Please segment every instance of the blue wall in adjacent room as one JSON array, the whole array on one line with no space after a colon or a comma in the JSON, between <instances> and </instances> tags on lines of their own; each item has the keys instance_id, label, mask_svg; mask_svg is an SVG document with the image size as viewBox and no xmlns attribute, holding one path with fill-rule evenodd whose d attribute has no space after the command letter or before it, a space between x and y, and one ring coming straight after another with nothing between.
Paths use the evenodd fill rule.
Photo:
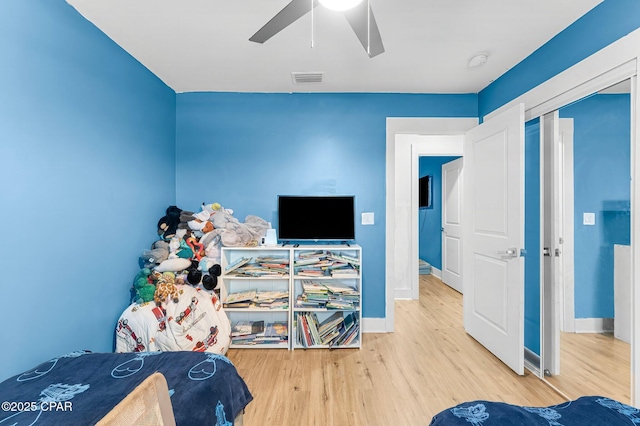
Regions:
<instances>
[{"instance_id":1,"label":"blue wall in adjacent room","mask_svg":"<svg viewBox=\"0 0 640 426\"><path fill-rule=\"evenodd\" d=\"M541 194L540 169L541 165L540 150L540 119L535 119L525 123L525 249L526 253L524 259L525 278L524 299L524 346L540 356L540 313L541 247L540 243L541 207L540 198Z\"/></svg>"},{"instance_id":2,"label":"blue wall in adjacent room","mask_svg":"<svg viewBox=\"0 0 640 426\"><path fill-rule=\"evenodd\" d=\"M157 221L167 204L175 202L174 151L175 129L175 93L66 3L58 0L1 0L0 5L0 79L2 87L0 98L0 183L1 222L4 226L5 243L0 248L3 269L1 313L6 322L1 331L0 381L53 357L75 350L113 351L114 326L123 309L128 305L132 280L137 271L139 254L154 240Z\"/></svg>"},{"instance_id":3,"label":"blue wall in adjacent room","mask_svg":"<svg viewBox=\"0 0 640 426\"><path fill-rule=\"evenodd\" d=\"M460 157L448 157L426 156L419 158L419 178L430 174L432 177L432 204L430 208L421 208L418 213L419 249L419 258L431 264L432 267L442 270L442 234L441 230L442 224L442 165Z\"/></svg>"},{"instance_id":4,"label":"blue wall in adjacent room","mask_svg":"<svg viewBox=\"0 0 640 426\"><path fill-rule=\"evenodd\" d=\"M477 113L477 95L345 94L269 94L247 93L188 93L177 95L177 206L188 210L198 208L203 201L219 202L224 206L234 209L234 216L241 220L251 213L272 222L275 229L277 194L304 195L348 194L356 197L356 241L363 249L363 316L381 318L385 316L385 191L386 117L474 117ZM360 226L361 212L374 212L376 223L372 226ZM331 212L327 212L327 220L332 221Z\"/></svg>"},{"instance_id":5,"label":"blue wall in adjacent room","mask_svg":"<svg viewBox=\"0 0 640 426\"><path fill-rule=\"evenodd\" d=\"M640 0L605 0L503 75L479 93L479 116L482 117L594 53L640 27Z\"/></svg>"},{"instance_id":6,"label":"blue wall in adjacent room","mask_svg":"<svg viewBox=\"0 0 640 426\"><path fill-rule=\"evenodd\" d=\"M614 318L613 278L614 244L630 244L630 96L625 94L593 96L561 109L560 118L574 118L574 200L575 318ZM583 212L595 213L595 226L583 225Z\"/></svg>"}]
</instances>

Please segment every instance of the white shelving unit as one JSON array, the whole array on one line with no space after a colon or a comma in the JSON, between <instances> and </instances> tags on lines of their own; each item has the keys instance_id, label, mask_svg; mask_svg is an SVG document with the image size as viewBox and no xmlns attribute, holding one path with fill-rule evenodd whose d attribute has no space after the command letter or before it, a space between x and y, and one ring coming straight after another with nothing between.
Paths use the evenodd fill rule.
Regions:
<instances>
[{"instance_id":1,"label":"white shelving unit","mask_svg":"<svg viewBox=\"0 0 640 426\"><path fill-rule=\"evenodd\" d=\"M302 246L293 249L292 288L292 326L290 338L292 349L345 348L361 348L361 326L362 322L361 311L361 288L362 264L361 247L356 245L349 246L343 245L327 245L325 246ZM353 325L355 332L354 336L349 344L322 344L314 343L306 346L300 333L304 332L299 323L303 314L317 318L316 328L322 322L335 315L345 318L349 316L355 321ZM296 304L298 297L304 293L303 284L306 281L317 284L330 286L334 284L349 287L357 292L357 299L353 301L353 307L335 308L299 306ZM330 253L338 257L345 257L352 260L354 276L337 278L327 274L318 277L302 275L298 266L299 260L316 252Z\"/></svg>"},{"instance_id":2,"label":"white shelving unit","mask_svg":"<svg viewBox=\"0 0 640 426\"><path fill-rule=\"evenodd\" d=\"M220 299L224 303L230 293L242 292L251 290L264 291L286 291L288 295L288 305L286 309L280 308L275 309L256 307L245 307L241 308L229 307L224 308L232 325L240 321L264 321L265 325L276 322L285 322L290 334L291 326L291 317L290 313L291 303L291 282L289 273L279 276L236 276L233 271L229 273L225 272L233 264L243 258L249 258L253 260L259 257L285 258L289 263L291 259L291 249L284 247L223 247L221 251L221 264L222 270L220 290ZM251 345L231 343L230 348L275 348L286 349L290 348L290 337L288 336L288 341L280 343L264 343Z\"/></svg>"},{"instance_id":3,"label":"white shelving unit","mask_svg":"<svg viewBox=\"0 0 640 426\"><path fill-rule=\"evenodd\" d=\"M287 246L223 247L221 253L221 265L223 273L220 278L220 297L224 304L229 294L252 290L263 291L288 291L288 307L274 309L255 307L228 307L224 308L232 324L241 321L283 322L287 322L288 338L286 343L268 344L264 343L251 345L239 344L231 344L231 348L286 348L290 349L343 348L361 348L361 291L362 259L360 245L306 245L297 247ZM347 324L353 320L355 333L349 344L330 345L326 344L316 344L306 345L299 341L297 328L301 315L313 315L321 322L333 315L348 319ZM296 299L303 294L303 284L305 280L321 284L348 286L358 293L352 307L342 307L338 309L322 307L296 307ZM324 257L329 253L335 256L346 256L354 267L353 276L337 278L330 275L330 269L325 269L324 275L320 276L295 275L301 270L295 266L300 257L313 253L322 253ZM254 260L263 257L287 259L289 267L285 274L276 276L237 276L236 271L226 272L233 264L244 258Z\"/></svg>"}]
</instances>

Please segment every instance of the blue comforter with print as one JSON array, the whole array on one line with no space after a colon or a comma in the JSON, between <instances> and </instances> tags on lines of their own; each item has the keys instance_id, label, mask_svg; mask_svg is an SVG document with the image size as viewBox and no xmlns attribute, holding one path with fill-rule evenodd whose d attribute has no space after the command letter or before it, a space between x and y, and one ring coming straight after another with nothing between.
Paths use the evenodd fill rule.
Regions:
<instances>
[{"instance_id":1,"label":"blue comforter with print","mask_svg":"<svg viewBox=\"0 0 640 426\"><path fill-rule=\"evenodd\" d=\"M87 425L96 423L147 377L154 372L161 372L167 380L177 425L232 425L234 419L252 399L252 395L228 358L218 354L194 352L91 353L82 351L60 356L5 381L0 384L0 401L4 401L0 417L0 425Z\"/></svg>"},{"instance_id":2,"label":"blue comforter with print","mask_svg":"<svg viewBox=\"0 0 640 426\"><path fill-rule=\"evenodd\" d=\"M546 426L625 425L640 425L640 410L609 398L598 396L585 396L575 400L548 407L532 407L518 406L505 403L485 401L481 400L463 403L443 411L433 417L430 426L437 426L444 425L451 426L461 425L472 426L517 426L522 425L533 426L537 425Z\"/></svg>"}]
</instances>

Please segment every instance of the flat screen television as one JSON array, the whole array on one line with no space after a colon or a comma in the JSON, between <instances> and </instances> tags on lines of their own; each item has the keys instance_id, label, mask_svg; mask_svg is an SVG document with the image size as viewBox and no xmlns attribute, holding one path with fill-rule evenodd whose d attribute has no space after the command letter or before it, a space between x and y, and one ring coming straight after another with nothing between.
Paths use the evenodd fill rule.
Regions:
<instances>
[{"instance_id":1,"label":"flat screen television","mask_svg":"<svg viewBox=\"0 0 640 426\"><path fill-rule=\"evenodd\" d=\"M347 242L355 240L355 196L301 196L279 195L278 200L278 240L283 241L340 241Z\"/></svg>"},{"instance_id":2,"label":"flat screen television","mask_svg":"<svg viewBox=\"0 0 640 426\"><path fill-rule=\"evenodd\" d=\"M426 175L419 179L419 208L432 208L432 198L431 200L432 195L431 186L432 180L430 175Z\"/></svg>"}]
</instances>

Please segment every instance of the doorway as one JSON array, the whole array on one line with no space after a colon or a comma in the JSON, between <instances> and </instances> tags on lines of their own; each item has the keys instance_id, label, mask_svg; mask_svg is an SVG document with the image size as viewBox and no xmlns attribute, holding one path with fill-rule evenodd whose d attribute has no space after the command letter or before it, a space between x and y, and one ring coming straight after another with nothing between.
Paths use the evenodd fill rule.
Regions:
<instances>
[{"instance_id":1,"label":"doorway","mask_svg":"<svg viewBox=\"0 0 640 426\"><path fill-rule=\"evenodd\" d=\"M419 158L419 173L420 181L429 183L429 202L421 203L419 210L419 229L418 233L419 249L419 259L430 265L431 274L441 279L444 283L462 294L461 246L462 170L462 157L454 156L424 156Z\"/></svg>"}]
</instances>

